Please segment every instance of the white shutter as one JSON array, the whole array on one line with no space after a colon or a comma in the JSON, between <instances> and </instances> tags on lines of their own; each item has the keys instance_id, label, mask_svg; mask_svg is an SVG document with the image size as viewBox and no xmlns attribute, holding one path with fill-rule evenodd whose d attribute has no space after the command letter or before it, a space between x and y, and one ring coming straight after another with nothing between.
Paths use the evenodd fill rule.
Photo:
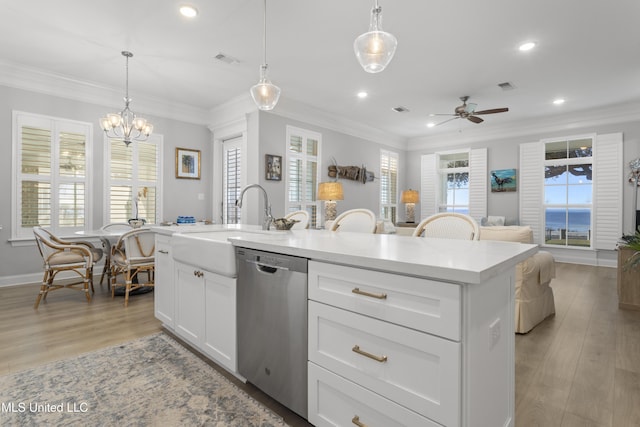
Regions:
<instances>
[{"instance_id":1,"label":"white shutter","mask_svg":"<svg viewBox=\"0 0 640 427\"><path fill-rule=\"evenodd\" d=\"M225 224L236 224L241 223L241 210L235 206L235 202L239 197L242 187L242 137L235 138L223 141L223 220Z\"/></svg>"},{"instance_id":2,"label":"white shutter","mask_svg":"<svg viewBox=\"0 0 640 427\"><path fill-rule=\"evenodd\" d=\"M481 218L487 216L487 183L488 179L487 170L487 149L484 148L470 150L469 159L469 215L480 223Z\"/></svg>"},{"instance_id":3,"label":"white shutter","mask_svg":"<svg viewBox=\"0 0 640 427\"><path fill-rule=\"evenodd\" d=\"M542 222L541 222L543 195L544 161L543 148L543 144L538 142L520 144L520 158L519 162L520 166L519 201L519 216L521 225L528 225L532 227L534 243L540 243L541 235L540 230Z\"/></svg>"},{"instance_id":4,"label":"white shutter","mask_svg":"<svg viewBox=\"0 0 640 427\"><path fill-rule=\"evenodd\" d=\"M436 213L438 204L437 195L437 181L436 154L428 154L421 157L421 199L420 203L421 207L421 219L424 219Z\"/></svg>"},{"instance_id":5,"label":"white shutter","mask_svg":"<svg viewBox=\"0 0 640 427\"><path fill-rule=\"evenodd\" d=\"M594 174L593 179L594 185L593 194L594 218L593 247L597 249L614 250L617 242L622 234L622 214L623 206L622 202L623 174L624 169L623 160L623 138L622 133L613 133L615 134L598 135L594 144Z\"/></svg>"}]
</instances>

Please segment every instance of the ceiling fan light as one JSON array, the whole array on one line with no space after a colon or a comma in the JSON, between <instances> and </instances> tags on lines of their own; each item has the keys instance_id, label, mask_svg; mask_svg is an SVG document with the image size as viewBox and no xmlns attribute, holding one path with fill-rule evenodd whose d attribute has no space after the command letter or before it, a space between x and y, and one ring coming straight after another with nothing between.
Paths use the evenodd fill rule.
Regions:
<instances>
[{"instance_id":1,"label":"ceiling fan light","mask_svg":"<svg viewBox=\"0 0 640 427\"><path fill-rule=\"evenodd\" d=\"M367 73L377 73L383 71L390 62L394 55L397 47L397 41L396 37L389 33L382 30L380 25L382 8L376 4L372 10L371 21L369 31L357 37L354 43L354 52L360 64Z\"/></svg>"}]
</instances>

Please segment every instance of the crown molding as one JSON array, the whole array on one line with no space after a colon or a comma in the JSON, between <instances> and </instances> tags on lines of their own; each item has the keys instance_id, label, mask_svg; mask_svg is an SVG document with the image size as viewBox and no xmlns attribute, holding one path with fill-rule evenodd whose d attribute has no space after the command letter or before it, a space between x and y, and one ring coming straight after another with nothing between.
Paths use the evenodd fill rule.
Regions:
<instances>
[{"instance_id":1,"label":"crown molding","mask_svg":"<svg viewBox=\"0 0 640 427\"><path fill-rule=\"evenodd\" d=\"M613 105L605 107L560 115L546 116L513 122L499 126L479 126L468 131L460 132L440 133L436 135L411 138L407 144L407 151L439 148L459 144L473 144L492 140L522 137L547 133L554 133L614 124L633 122L640 120L640 101Z\"/></svg>"},{"instance_id":2,"label":"crown molding","mask_svg":"<svg viewBox=\"0 0 640 427\"><path fill-rule=\"evenodd\" d=\"M18 65L0 61L0 84L6 86L38 93L104 106L108 109L113 109L117 106L123 106L123 96L122 89L116 89L89 82L73 79L66 76ZM206 126L209 122L209 111L184 104L178 104L171 101L137 95L133 106L134 111L144 111L144 115L162 117Z\"/></svg>"},{"instance_id":3,"label":"crown molding","mask_svg":"<svg viewBox=\"0 0 640 427\"><path fill-rule=\"evenodd\" d=\"M274 114L311 124L328 129L388 146L403 150L407 150L407 138L396 135L355 121L349 120L327 111L321 110L304 103L286 98L281 98L275 110L270 111Z\"/></svg>"}]
</instances>

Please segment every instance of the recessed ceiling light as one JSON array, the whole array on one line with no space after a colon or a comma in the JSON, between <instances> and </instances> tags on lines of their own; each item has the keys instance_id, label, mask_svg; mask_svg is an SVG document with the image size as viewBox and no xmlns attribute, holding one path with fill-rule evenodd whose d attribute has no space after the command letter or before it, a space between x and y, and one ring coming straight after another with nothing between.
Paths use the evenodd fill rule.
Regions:
<instances>
[{"instance_id":1,"label":"recessed ceiling light","mask_svg":"<svg viewBox=\"0 0 640 427\"><path fill-rule=\"evenodd\" d=\"M536 46L536 43L534 42L527 42L520 45L519 48L520 51L528 51L532 49Z\"/></svg>"},{"instance_id":2,"label":"recessed ceiling light","mask_svg":"<svg viewBox=\"0 0 640 427\"><path fill-rule=\"evenodd\" d=\"M430 122L425 125L429 128L435 127L436 124L434 122Z\"/></svg>"},{"instance_id":3,"label":"recessed ceiling light","mask_svg":"<svg viewBox=\"0 0 640 427\"><path fill-rule=\"evenodd\" d=\"M368 95L369 94L365 91L361 91L357 93L358 98L361 98L362 99L367 97Z\"/></svg>"},{"instance_id":4,"label":"recessed ceiling light","mask_svg":"<svg viewBox=\"0 0 640 427\"><path fill-rule=\"evenodd\" d=\"M557 98L559 99L555 99L553 102L554 105L560 105L564 103L565 103L565 99L561 98Z\"/></svg>"},{"instance_id":5,"label":"recessed ceiling light","mask_svg":"<svg viewBox=\"0 0 640 427\"><path fill-rule=\"evenodd\" d=\"M181 5L179 9L180 13L184 16L189 18L193 18L197 16L198 15L198 11L194 6L190 5Z\"/></svg>"}]
</instances>

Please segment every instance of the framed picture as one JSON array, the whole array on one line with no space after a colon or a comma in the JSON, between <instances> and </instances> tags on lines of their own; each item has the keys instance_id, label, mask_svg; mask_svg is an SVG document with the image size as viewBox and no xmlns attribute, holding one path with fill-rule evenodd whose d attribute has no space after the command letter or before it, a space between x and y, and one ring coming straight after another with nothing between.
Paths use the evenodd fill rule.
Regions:
<instances>
[{"instance_id":1,"label":"framed picture","mask_svg":"<svg viewBox=\"0 0 640 427\"><path fill-rule=\"evenodd\" d=\"M501 170L495 170L491 171L491 192L515 192L517 187L516 173L516 169L505 169Z\"/></svg>"},{"instance_id":2,"label":"framed picture","mask_svg":"<svg viewBox=\"0 0 640 427\"><path fill-rule=\"evenodd\" d=\"M201 179L201 154L200 150L194 150L182 148L176 148L176 178L187 179Z\"/></svg>"},{"instance_id":3,"label":"framed picture","mask_svg":"<svg viewBox=\"0 0 640 427\"><path fill-rule=\"evenodd\" d=\"M267 154L265 164L265 176L266 180L279 181L282 179L282 156L272 155Z\"/></svg>"}]
</instances>

